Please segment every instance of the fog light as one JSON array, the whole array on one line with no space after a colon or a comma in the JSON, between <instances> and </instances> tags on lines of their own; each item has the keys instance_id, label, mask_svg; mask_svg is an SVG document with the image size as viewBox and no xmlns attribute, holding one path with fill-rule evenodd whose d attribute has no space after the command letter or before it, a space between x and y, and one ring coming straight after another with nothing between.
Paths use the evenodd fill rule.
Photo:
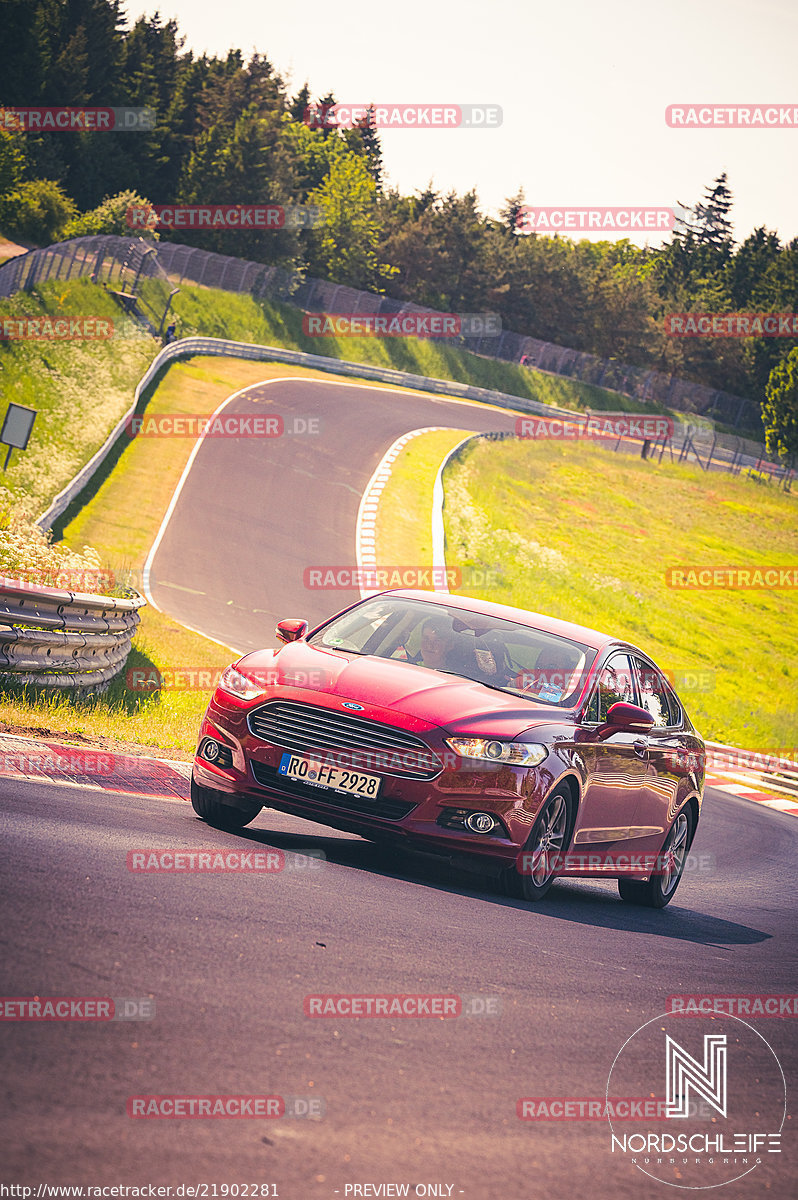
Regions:
<instances>
[{"instance_id":1,"label":"fog light","mask_svg":"<svg viewBox=\"0 0 798 1200\"><path fill-rule=\"evenodd\" d=\"M467 828L473 832L480 834L487 834L492 832L499 823L492 814L485 812L472 812L465 818L465 824Z\"/></svg>"},{"instance_id":2,"label":"fog light","mask_svg":"<svg viewBox=\"0 0 798 1200\"><path fill-rule=\"evenodd\" d=\"M216 762L220 756L220 746L214 739L207 739L203 748L203 757L210 762Z\"/></svg>"},{"instance_id":3,"label":"fog light","mask_svg":"<svg viewBox=\"0 0 798 1200\"><path fill-rule=\"evenodd\" d=\"M199 749L199 756L209 763L224 768L231 768L233 761L232 750L228 747L213 738L206 738L202 743Z\"/></svg>"}]
</instances>

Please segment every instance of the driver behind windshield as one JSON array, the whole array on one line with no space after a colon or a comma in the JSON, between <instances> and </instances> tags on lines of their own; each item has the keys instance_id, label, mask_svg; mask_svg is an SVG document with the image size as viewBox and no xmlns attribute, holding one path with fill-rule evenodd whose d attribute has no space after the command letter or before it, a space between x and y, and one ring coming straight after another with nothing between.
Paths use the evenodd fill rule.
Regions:
<instances>
[{"instance_id":1,"label":"driver behind windshield","mask_svg":"<svg viewBox=\"0 0 798 1200\"><path fill-rule=\"evenodd\" d=\"M420 651L413 661L430 669L445 670L453 669L452 659L455 648L454 634L450 622L444 617L433 616L424 621L421 632Z\"/></svg>"}]
</instances>

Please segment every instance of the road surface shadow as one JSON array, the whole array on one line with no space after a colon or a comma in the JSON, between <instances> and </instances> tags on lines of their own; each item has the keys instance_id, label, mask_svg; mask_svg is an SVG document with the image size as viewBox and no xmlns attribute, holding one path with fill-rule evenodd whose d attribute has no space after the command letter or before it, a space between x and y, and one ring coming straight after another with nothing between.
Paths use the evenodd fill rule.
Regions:
<instances>
[{"instance_id":1,"label":"road surface shadow","mask_svg":"<svg viewBox=\"0 0 798 1200\"><path fill-rule=\"evenodd\" d=\"M534 904L506 896L502 882L452 866L444 859L405 848L382 845L349 835L305 834L249 827L239 832L219 835L239 839L297 854L321 851L329 863L430 887L436 890L478 899L497 906L525 910L532 920L537 915L605 929L643 933L710 946L750 945L770 940L771 934L744 924L723 919L679 906L678 897L662 910L629 905L621 901L614 881L588 881L565 879L558 881L541 903Z\"/></svg>"}]
</instances>

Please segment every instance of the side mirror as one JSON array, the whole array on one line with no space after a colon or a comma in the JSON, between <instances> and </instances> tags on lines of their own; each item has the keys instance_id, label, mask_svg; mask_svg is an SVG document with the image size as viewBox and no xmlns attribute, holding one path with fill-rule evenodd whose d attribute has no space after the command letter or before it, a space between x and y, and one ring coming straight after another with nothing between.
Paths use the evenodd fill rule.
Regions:
<instances>
[{"instance_id":1,"label":"side mirror","mask_svg":"<svg viewBox=\"0 0 798 1200\"><path fill-rule=\"evenodd\" d=\"M624 702L616 702L607 711L606 725L614 728L631 730L640 729L649 729L654 723L654 718L648 710L642 707Z\"/></svg>"},{"instance_id":2,"label":"side mirror","mask_svg":"<svg viewBox=\"0 0 798 1200\"><path fill-rule=\"evenodd\" d=\"M306 635L309 627L307 621L300 619L286 619L278 623L275 629L275 635L282 643L288 643L300 640Z\"/></svg>"}]
</instances>

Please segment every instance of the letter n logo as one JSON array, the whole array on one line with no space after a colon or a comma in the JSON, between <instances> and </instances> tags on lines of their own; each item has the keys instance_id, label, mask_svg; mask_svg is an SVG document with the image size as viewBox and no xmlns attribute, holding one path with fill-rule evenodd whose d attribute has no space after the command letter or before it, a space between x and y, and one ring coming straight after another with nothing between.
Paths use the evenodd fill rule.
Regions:
<instances>
[{"instance_id":1,"label":"letter n logo","mask_svg":"<svg viewBox=\"0 0 798 1200\"><path fill-rule=\"evenodd\" d=\"M727 1058L726 1035L704 1035L704 1061L703 1066L670 1037L666 1034L666 1118L687 1118L689 1114L689 1090L706 1100L723 1117L727 1117Z\"/></svg>"}]
</instances>

